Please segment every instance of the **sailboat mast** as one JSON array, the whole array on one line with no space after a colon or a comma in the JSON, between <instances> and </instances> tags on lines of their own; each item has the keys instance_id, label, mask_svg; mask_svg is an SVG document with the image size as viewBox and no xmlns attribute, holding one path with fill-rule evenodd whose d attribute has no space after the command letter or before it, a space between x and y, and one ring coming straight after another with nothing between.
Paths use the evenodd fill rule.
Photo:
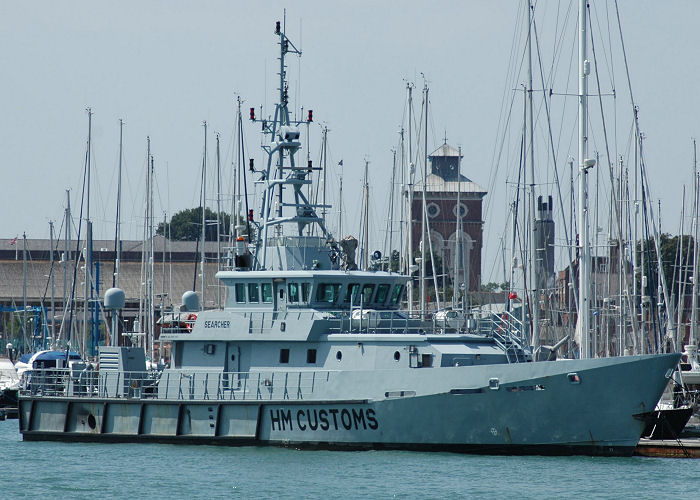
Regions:
<instances>
[{"instance_id":1,"label":"sailboat mast","mask_svg":"<svg viewBox=\"0 0 700 500\"><path fill-rule=\"evenodd\" d=\"M338 208L339 206L338 215L338 238L343 238L342 234L343 204L343 170L342 159L340 163L341 171L339 181L339 191Z\"/></svg>"},{"instance_id":2,"label":"sailboat mast","mask_svg":"<svg viewBox=\"0 0 700 500\"><path fill-rule=\"evenodd\" d=\"M120 229L121 205L122 170L123 148L123 120L119 119L120 134L119 145L118 179L117 190L117 203L116 212L115 235L115 258L114 260L113 287L119 287L119 276L121 252ZM116 310L113 314L117 314Z\"/></svg>"},{"instance_id":3,"label":"sailboat mast","mask_svg":"<svg viewBox=\"0 0 700 500\"><path fill-rule=\"evenodd\" d=\"M407 183L407 204L406 208L407 218L406 266L405 273L411 277L408 281L407 286L408 312L413 313L413 296L414 282L411 267L413 263L413 215L412 211L413 205L413 190L414 184L415 166L413 162L412 139L412 84L407 83L407 100L408 114L407 118L408 154L407 159L408 163L407 174L408 178Z\"/></svg>"},{"instance_id":4,"label":"sailboat mast","mask_svg":"<svg viewBox=\"0 0 700 500\"><path fill-rule=\"evenodd\" d=\"M27 250L26 233L23 233L23 299L22 322L22 342L25 347L25 349L32 350L34 346L30 345L29 338L30 338L27 334Z\"/></svg>"},{"instance_id":5,"label":"sailboat mast","mask_svg":"<svg viewBox=\"0 0 700 500\"><path fill-rule=\"evenodd\" d=\"M67 308L72 311L72 301L73 297L68 294L68 273L69 263L72 263L71 268L75 268L75 264L72 262L70 250L71 238L71 220L70 197L70 190L66 190L65 228L64 247L64 255L63 262L64 266L63 283L63 307L62 330L67 329L67 333L71 331L71 324L65 325ZM68 334L66 334L66 340L70 340ZM72 313L69 317L69 322L72 317Z\"/></svg>"},{"instance_id":6,"label":"sailboat mast","mask_svg":"<svg viewBox=\"0 0 700 500\"><path fill-rule=\"evenodd\" d=\"M221 179L220 156L220 138L218 132L216 135L216 150L217 172L217 206L216 223L217 227L216 231L217 239L217 272L221 270L221 226L220 222L221 212ZM217 308L221 307L221 287L217 285Z\"/></svg>"},{"instance_id":7,"label":"sailboat mast","mask_svg":"<svg viewBox=\"0 0 700 500\"><path fill-rule=\"evenodd\" d=\"M424 84L424 115L425 119L424 142L425 148L424 157L422 190L421 231L421 250L420 277L420 301L421 317L425 317L426 307L426 267L425 263L426 249L426 238L427 216L426 212L427 176L427 135L428 113L428 87Z\"/></svg>"},{"instance_id":8,"label":"sailboat mast","mask_svg":"<svg viewBox=\"0 0 700 500\"><path fill-rule=\"evenodd\" d=\"M149 294L149 298L148 319L149 317L148 331L149 355L151 360L154 360L155 347L154 343L155 337L155 314L154 271L154 231L153 233L154 222L154 159L151 154L150 161L150 166L149 173L150 177L149 188L149 213L148 220L149 242L149 277L148 282Z\"/></svg>"},{"instance_id":9,"label":"sailboat mast","mask_svg":"<svg viewBox=\"0 0 700 500\"><path fill-rule=\"evenodd\" d=\"M389 217L387 223L387 232L385 236L384 253L384 257L387 258L387 267L385 270L390 271L391 269L393 238L394 214L394 194L396 178L396 150L392 148L392 154L393 158L392 165L392 171L389 201Z\"/></svg>"},{"instance_id":10,"label":"sailboat mast","mask_svg":"<svg viewBox=\"0 0 700 500\"><path fill-rule=\"evenodd\" d=\"M51 291L51 333L50 337L53 344L55 337L55 280L54 257L54 222L49 220L50 234L50 269Z\"/></svg>"},{"instance_id":11,"label":"sailboat mast","mask_svg":"<svg viewBox=\"0 0 700 500\"><path fill-rule=\"evenodd\" d=\"M322 217L325 222L326 219L326 209L327 199L326 195L327 177L327 141L328 127L324 125L323 132L322 146L323 148L323 165L322 188Z\"/></svg>"},{"instance_id":12,"label":"sailboat mast","mask_svg":"<svg viewBox=\"0 0 700 500\"><path fill-rule=\"evenodd\" d=\"M540 342L539 323L539 314L538 263L536 229L536 204L534 156L534 136L533 103L532 56L532 5L531 0L527 0L528 22L528 85L527 89L529 152L530 181L529 186L529 215L528 219L530 231L529 240L529 275L531 291L531 343L534 350L538 347Z\"/></svg>"},{"instance_id":13,"label":"sailboat mast","mask_svg":"<svg viewBox=\"0 0 700 500\"><path fill-rule=\"evenodd\" d=\"M398 249L399 249L398 271L402 273L404 259L408 257L404 253L404 230L406 219L405 201L407 194L406 188L407 184L405 180L404 147L404 129L402 126L399 133L400 135L400 155L399 160L400 170L399 177L401 181L400 203L399 210L400 214L399 227Z\"/></svg>"},{"instance_id":14,"label":"sailboat mast","mask_svg":"<svg viewBox=\"0 0 700 500\"><path fill-rule=\"evenodd\" d=\"M588 152L587 130L588 108L587 98L588 86L588 76L590 72L590 63L587 58L587 33L586 29L587 21L587 0L581 0L579 14L579 167L580 171L579 186L579 230L580 234L579 281L579 305L578 324L581 342L580 351L580 358L587 358L591 357L589 333L590 297L590 250L588 230L588 206L587 175L588 169L595 165L595 161L587 158Z\"/></svg>"},{"instance_id":15,"label":"sailboat mast","mask_svg":"<svg viewBox=\"0 0 700 500\"><path fill-rule=\"evenodd\" d=\"M206 180L207 158L207 122L203 121L204 133L204 149L202 165L202 196L201 241L201 258L200 262L201 276L201 287L202 309L205 309L205 291L206 287L205 278L205 261L206 225Z\"/></svg>"},{"instance_id":16,"label":"sailboat mast","mask_svg":"<svg viewBox=\"0 0 700 500\"><path fill-rule=\"evenodd\" d=\"M364 184L364 212L363 216L364 220L363 245L362 263L364 271L369 268L368 251L369 215L368 217L369 209L369 197L368 174L368 169L369 161L365 159Z\"/></svg>"},{"instance_id":17,"label":"sailboat mast","mask_svg":"<svg viewBox=\"0 0 700 500\"><path fill-rule=\"evenodd\" d=\"M691 327L689 344L698 345L697 305L698 291L698 232L698 207L700 200L699 198L697 160L696 141L693 139L693 171L694 193L693 231L693 242L694 246L693 257L693 280L691 310Z\"/></svg>"},{"instance_id":18,"label":"sailboat mast","mask_svg":"<svg viewBox=\"0 0 700 500\"><path fill-rule=\"evenodd\" d=\"M453 260L454 270L453 288L452 307L457 308L457 302L460 271L463 265L462 250L462 234L461 236L462 226L461 195L461 166L462 150L460 145L458 152L458 161L457 176L458 180L457 201L457 214L456 221L457 225L455 233L455 251ZM466 276L464 278L466 282Z\"/></svg>"},{"instance_id":19,"label":"sailboat mast","mask_svg":"<svg viewBox=\"0 0 700 500\"><path fill-rule=\"evenodd\" d=\"M677 280L678 284L677 305L677 323L679 326L679 333L681 330L681 326L683 321L684 303L684 299L686 286L686 272L683 258L684 256L684 243L683 245L684 235L685 205L686 201L686 188L683 184L682 191L681 213L679 233L678 254L675 264L677 264ZM643 307L641 311L645 311Z\"/></svg>"},{"instance_id":20,"label":"sailboat mast","mask_svg":"<svg viewBox=\"0 0 700 500\"><path fill-rule=\"evenodd\" d=\"M91 157L91 125L92 113L91 108L87 108L88 118L88 136L86 160L87 193L86 197L86 249L84 258L85 264L84 298L83 331L82 355L85 356L87 352L88 326L89 324L89 305L91 290L92 244L92 227L90 217Z\"/></svg>"}]
</instances>

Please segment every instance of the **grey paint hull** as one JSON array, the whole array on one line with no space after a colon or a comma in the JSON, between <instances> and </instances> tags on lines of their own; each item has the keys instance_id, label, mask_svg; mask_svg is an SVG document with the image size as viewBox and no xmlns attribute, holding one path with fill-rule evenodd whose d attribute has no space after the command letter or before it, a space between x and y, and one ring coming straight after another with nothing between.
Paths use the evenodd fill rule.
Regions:
<instances>
[{"instance_id":1,"label":"grey paint hull","mask_svg":"<svg viewBox=\"0 0 700 500\"><path fill-rule=\"evenodd\" d=\"M480 453L589 454L619 455L632 454L645 423L634 416L653 409L665 386L664 374L677 363L677 354L475 367L359 372L339 372L328 385L308 399L285 399L270 393L270 399L232 400L190 400L76 397L22 397L20 401L20 429L25 440L68 440L108 442L143 441L238 445L263 444L316 448L441 450ZM499 384L488 385L496 377Z\"/></svg>"}]
</instances>

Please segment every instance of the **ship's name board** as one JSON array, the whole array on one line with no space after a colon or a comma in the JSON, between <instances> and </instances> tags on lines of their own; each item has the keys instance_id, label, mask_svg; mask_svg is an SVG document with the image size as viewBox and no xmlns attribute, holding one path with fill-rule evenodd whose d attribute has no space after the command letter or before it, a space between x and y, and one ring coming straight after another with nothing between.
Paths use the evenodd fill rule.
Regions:
<instances>
[{"instance_id":1,"label":"ship's name board","mask_svg":"<svg viewBox=\"0 0 700 500\"><path fill-rule=\"evenodd\" d=\"M379 424L374 409L368 408L330 408L323 409L276 410L270 409L271 430L288 431L324 431L344 429L349 430L378 430Z\"/></svg>"},{"instance_id":2,"label":"ship's name board","mask_svg":"<svg viewBox=\"0 0 700 500\"><path fill-rule=\"evenodd\" d=\"M214 321L205 321L204 324L204 328L229 328L230 326L230 321L221 320L218 320Z\"/></svg>"}]
</instances>

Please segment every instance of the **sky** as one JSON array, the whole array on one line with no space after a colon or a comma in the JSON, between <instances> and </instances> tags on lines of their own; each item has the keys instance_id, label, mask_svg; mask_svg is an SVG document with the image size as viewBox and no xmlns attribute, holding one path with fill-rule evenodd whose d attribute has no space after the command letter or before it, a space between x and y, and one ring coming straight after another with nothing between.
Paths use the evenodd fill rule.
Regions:
<instances>
[{"instance_id":1,"label":"sky","mask_svg":"<svg viewBox=\"0 0 700 500\"><path fill-rule=\"evenodd\" d=\"M237 97L241 97L245 117L250 106L272 113L276 93L277 51L274 23L286 17L286 34L302 52L302 58L289 57L290 100L295 111L314 109L314 124L309 127L309 155L318 163L322 125L328 127L329 191L336 192L340 174L343 178L343 233L359 234L361 184L365 161L369 161L370 182L371 246L380 248L385 236L393 150L399 148L399 130L405 126L406 82L414 84L414 112L420 116L422 87L429 86L428 149L432 151L445 141L464 150L463 174L487 189L481 280L503 282L501 239L508 240L507 206L514 197L523 114L521 85L526 81L524 2L508 1L296 2L168 1L0 1L0 170L3 182L0 199L0 238L49 238L49 220L61 229L69 189L74 220L79 215L88 127L87 107L92 109L91 217L96 238L113 239L116 207L119 119L124 119L122 232L125 238L140 239L143 231L146 137L150 136L155 165L155 212L160 219L199 204L204 135L203 122L208 122L208 153L210 173L215 167L215 133L220 134L223 204L230 204L230 182ZM696 84L700 77L696 53L700 38L696 25L700 4L693 1L618 0L634 100L637 104L651 198L661 203L662 231L676 234L680 231L683 185L689 200L692 190L692 138L698 136ZM538 193L556 194L551 149L555 150L558 175L568 183L568 156L576 157L576 98L576 94L575 2L535 1L535 23L543 72L534 69L536 178ZM614 2L591 2L607 125L615 162L632 165L631 104L621 52ZM259 125L244 124L246 154L261 164ZM591 150L605 154L599 111L591 111ZM548 143L548 129L541 89L552 89L551 108L554 149ZM607 168L600 170L599 200L606 199ZM207 206L214 207L214 176L209 176ZM568 216L567 183L562 204L555 217Z\"/></svg>"}]
</instances>

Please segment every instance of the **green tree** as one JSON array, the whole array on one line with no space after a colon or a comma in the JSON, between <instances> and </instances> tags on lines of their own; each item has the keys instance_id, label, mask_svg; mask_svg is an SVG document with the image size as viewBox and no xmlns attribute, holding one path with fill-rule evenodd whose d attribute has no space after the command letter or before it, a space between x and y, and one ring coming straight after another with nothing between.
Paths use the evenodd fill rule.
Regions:
<instances>
[{"instance_id":1,"label":"green tree","mask_svg":"<svg viewBox=\"0 0 700 500\"><path fill-rule=\"evenodd\" d=\"M678 290L679 269L687 273L683 278L684 293L690 293L692 285L688 275L692 274L691 268L693 263L693 237L688 235L675 236L665 233L660 235L662 266L667 285L674 293ZM658 282L658 261L655 242L650 238L637 243L637 250L638 263L642 261L642 252L644 257L645 265L641 275L646 275L648 280L647 289L642 293L651 294ZM640 282L641 276L635 277Z\"/></svg>"},{"instance_id":2,"label":"green tree","mask_svg":"<svg viewBox=\"0 0 700 500\"><path fill-rule=\"evenodd\" d=\"M168 224L164 223L159 223L156 234L168 236L172 240L176 240L195 241L201 237L202 213L201 207L186 209L176 213L171 219L168 232ZM207 241L216 241L216 223L217 217L215 212L207 208L205 212L206 220L206 228L205 237ZM220 235L228 235L232 216L222 211L219 215Z\"/></svg>"}]
</instances>

